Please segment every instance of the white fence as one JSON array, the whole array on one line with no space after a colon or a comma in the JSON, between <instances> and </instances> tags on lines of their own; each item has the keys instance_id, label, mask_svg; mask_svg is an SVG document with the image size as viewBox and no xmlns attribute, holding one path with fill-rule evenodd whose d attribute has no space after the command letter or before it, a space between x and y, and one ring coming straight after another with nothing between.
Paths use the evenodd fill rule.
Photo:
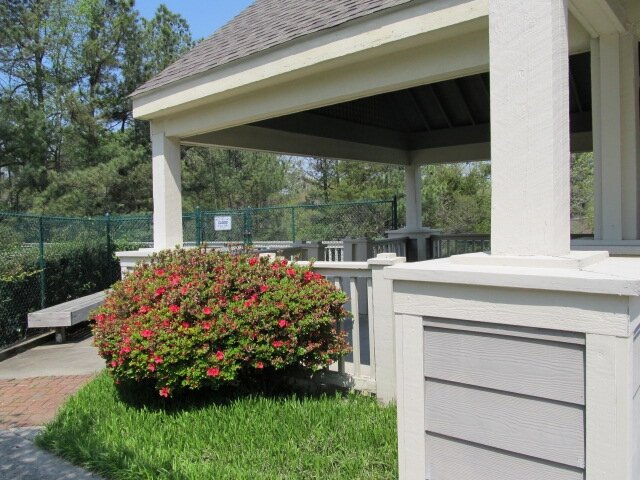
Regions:
<instances>
[{"instance_id":1,"label":"white fence","mask_svg":"<svg viewBox=\"0 0 640 480\"><path fill-rule=\"evenodd\" d=\"M383 267L405 262L404 257L398 257L393 253L385 253L365 262L314 262L313 269L331 280L348 295L349 299L346 308L351 313L350 320L344 323L341 327L348 335L353 350L351 355L332 367L323 378L327 381L359 390L375 393L380 401L387 402L395 400L395 358L393 300L392 282L383 277Z\"/></svg>"}]
</instances>

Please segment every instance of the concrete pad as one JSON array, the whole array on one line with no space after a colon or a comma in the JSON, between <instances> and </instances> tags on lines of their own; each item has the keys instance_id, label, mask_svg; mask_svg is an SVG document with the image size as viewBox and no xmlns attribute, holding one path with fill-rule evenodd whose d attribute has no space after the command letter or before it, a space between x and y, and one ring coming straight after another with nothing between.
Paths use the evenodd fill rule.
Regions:
<instances>
[{"instance_id":1,"label":"concrete pad","mask_svg":"<svg viewBox=\"0 0 640 480\"><path fill-rule=\"evenodd\" d=\"M34 445L33 440L39 431L40 427L30 427L0 431L0 480L81 480L90 479L97 480L101 478L78 467L41 449Z\"/></svg>"},{"instance_id":2,"label":"concrete pad","mask_svg":"<svg viewBox=\"0 0 640 480\"><path fill-rule=\"evenodd\" d=\"M76 343L54 344L42 345L23 352L15 356L0 362L0 379L15 379L50 376L87 375L98 372L105 367L104 360L98 356L98 350L92 344L92 338L87 338Z\"/></svg>"}]
</instances>

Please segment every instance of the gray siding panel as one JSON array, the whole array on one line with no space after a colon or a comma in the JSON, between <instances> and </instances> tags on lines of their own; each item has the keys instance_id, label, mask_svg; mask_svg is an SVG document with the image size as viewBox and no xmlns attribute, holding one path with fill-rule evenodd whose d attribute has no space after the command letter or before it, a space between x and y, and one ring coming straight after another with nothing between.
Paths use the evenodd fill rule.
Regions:
<instances>
[{"instance_id":1,"label":"gray siding panel","mask_svg":"<svg viewBox=\"0 0 640 480\"><path fill-rule=\"evenodd\" d=\"M460 385L431 380L427 380L425 387L425 414L427 431L525 455L584 469L585 456L584 445L584 411L582 407Z\"/></svg>"},{"instance_id":2,"label":"gray siding panel","mask_svg":"<svg viewBox=\"0 0 640 480\"><path fill-rule=\"evenodd\" d=\"M554 342L526 338L465 331L425 327L425 376L444 380L578 404L584 405L584 347L578 344Z\"/></svg>"},{"instance_id":3,"label":"gray siding panel","mask_svg":"<svg viewBox=\"0 0 640 480\"><path fill-rule=\"evenodd\" d=\"M573 468L494 450L485 448L465 442L457 441L427 434L426 445L426 454L429 480L576 480L584 480L584 474L579 470Z\"/></svg>"}]
</instances>

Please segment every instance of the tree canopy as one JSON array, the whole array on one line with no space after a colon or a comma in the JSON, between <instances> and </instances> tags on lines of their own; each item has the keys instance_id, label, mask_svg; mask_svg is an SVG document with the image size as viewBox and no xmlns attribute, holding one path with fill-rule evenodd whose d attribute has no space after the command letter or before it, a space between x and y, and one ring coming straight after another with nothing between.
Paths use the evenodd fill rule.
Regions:
<instances>
[{"instance_id":1,"label":"tree canopy","mask_svg":"<svg viewBox=\"0 0 640 480\"><path fill-rule=\"evenodd\" d=\"M149 212L152 208L151 156L148 123L132 119L130 96L134 89L171 63L195 44L187 20L160 4L152 18L144 19L136 9L134 0L3 0L0 4L0 210L27 211L50 214L93 215ZM375 163L337 161L324 158L301 158L262 153L195 147L183 147L183 209L190 212L197 206L207 210L276 205L390 198L399 194L402 220L404 174L402 168ZM490 228L490 164L486 162L471 164L436 165L423 167L423 224L452 232L488 232ZM593 225L593 163L590 155L573 156L572 216L580 219L578 227L587 230Z\"/></svg>"}]
</instances>

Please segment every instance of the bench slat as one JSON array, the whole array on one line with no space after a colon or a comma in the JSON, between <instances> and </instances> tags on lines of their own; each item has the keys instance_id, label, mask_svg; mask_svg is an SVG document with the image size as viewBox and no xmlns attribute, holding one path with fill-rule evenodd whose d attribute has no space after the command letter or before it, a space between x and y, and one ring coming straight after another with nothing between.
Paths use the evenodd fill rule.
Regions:
<instances>
[{"instance_id":1,"label":"bench slat","mask_svg":"<svg viewBox=\"0 0 640 480\"><path fill-rule=\"evenodd\" d=\"M103 291L66 302L34 312L28 314L28 328L54 327L68 327L87 320L91 311L102 305L106 297L107 292Z\"/></svg>"}]
</instances>

